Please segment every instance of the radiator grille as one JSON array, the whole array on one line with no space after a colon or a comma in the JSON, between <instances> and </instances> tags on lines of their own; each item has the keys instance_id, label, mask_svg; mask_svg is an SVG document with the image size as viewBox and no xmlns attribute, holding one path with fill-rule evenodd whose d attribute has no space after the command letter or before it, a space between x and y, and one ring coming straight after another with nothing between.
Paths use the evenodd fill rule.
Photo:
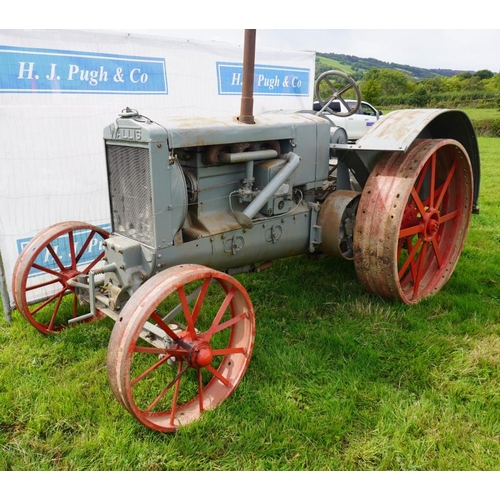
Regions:
<instances>
[{"instance_id":1,"label":"radiator grille","mask_svg":"<svg viewBox=\"0 0 500 500\"><path fill-rule=\"evenodd\" d=\"M111 214L113 225L113 230L117 233L134 239L149 246L154 246L155 242L154 225L152 201L149 150L144 148L108 145L106 149L111 210Z\"/></svg>"}]
</instances>

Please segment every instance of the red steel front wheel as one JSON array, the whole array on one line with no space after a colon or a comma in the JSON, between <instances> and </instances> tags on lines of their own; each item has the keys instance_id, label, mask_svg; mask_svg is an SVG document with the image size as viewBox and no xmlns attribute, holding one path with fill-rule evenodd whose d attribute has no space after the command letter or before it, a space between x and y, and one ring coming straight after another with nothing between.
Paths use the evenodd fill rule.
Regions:
<instances>
[{"instance_id":1,"label":"red steel front wheel","mask_svg":"<svg viewBox=\"0 0 500 500\"><path fill-rule=\"evenodd\" d=\"M199 265L179 265L168 269L151 278L134 293L123 309L110 337L107 366L110 384L118 401L145 426L163 432L175 432L179 428L199 418L204 411L214 408L234 391L244 375L252 353L255 334L255 315L249 296L242 285L230 275Z\"/></svg>"},{"instance_id":2,"label":"red steel front wheel","mask_svg":"<svg viewBox=\"0 0 500 500\"><path fill-rule=\"evenodd\" d=\"M89 312L88 304L82 304L78 297L78 290L71 285L71 280L81 274L87 274L104 258L102 243L110 234L103 229L84 222L71 221L55 224L42 231L29 242L17 260L13 273L13 296L18 310L29 322L43 334L50 334L58 332L67 327L70 320Z\"/></svg>"}]
</instances>

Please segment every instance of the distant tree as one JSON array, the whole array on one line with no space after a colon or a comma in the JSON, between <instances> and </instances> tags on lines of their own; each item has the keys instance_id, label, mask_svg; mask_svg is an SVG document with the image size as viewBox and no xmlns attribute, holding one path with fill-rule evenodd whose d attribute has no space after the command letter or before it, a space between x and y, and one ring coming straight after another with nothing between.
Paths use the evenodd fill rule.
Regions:
<instances>
[{"instance_id":1,"label":"distant tree","mask_svg":"<svg viewBox=\"0 0 500 500\"><path fill-rule=\"evenodd\" d=\"M500 73L496 73L494 76L489 79L484 81L485 87L488 91L493 92L500 92Z\"/></svg>"},{"instance_id":2,"label":"distant tree","mask_svg":"<svg viewBox=\"0 0 500 500\"><path fill-rule=\"evenodd\" d=\"M467 76L463 76L467 74L461 73L459 74L449 78L446 80L446 84L448 88L448 91L453 92L460 92L463 87L464 83L465 81L466 83L471 76L469 72Z\"/></svg>"},{"instance_id":3,"label":"distant tree","mask_svg":"<svg viewBox=\"0 0 500 500\"><path fill-rule=\"evenodd\" d=\"M411 92L415 89L415 85L405 74L398 70L372 68L366 72L361 83L362 90L365 96L366 100L373 100L375 103L377 99L387 96L402 95ZM375 97L371 99L367 96L369 96L370 95Z\"/></svg>"},{"instance_id":4,"label":"distant tree","mask_svg":"<svg viewBox=\"0 0 500 500\"><path fill-rule=\"evenodd\" d=\"M492 71L485 69L481 70L480 70L474 73L474 76L477 77L481 80L489 79L493 77L494 75L494 73Z\"/></svg>"},{"instance_id":5,"label":"distant tree","mask_svg":"<svg viewBox=\"0 0 500 500\"><path fill-rule=\"evenodd\" d=\"M449 90L447 83L448 78L442 77L434 77L418 82L417 86L424 89L428 92L433 93L440 93Z\"/></svg>"},{"instance_id":6,"label":"distant tree","mask_svg":"<svg viewBox=\"0 0 500 500\"><path fill-rule=\"evenodd\" d=\"M373 79L368 80L361 83L360 88L362 94L363 100L369 101L375 106L379 105L381 94L381 87L379 82Z\"/></svg>"},{"instance_id":7,"label":"distant tree","mask_svg":"<svg viewBox=\"0 0 500 500\"><path fill-rule=\"evenodd\" d=\"M412 93L408 98L408 104L413 107L424 107L428 105L430 101L431 97L427 91L424 87L420 87Z\"/></svg>"},{"instance_id":8,"label":"distant tree","mask_svg":"<svg viewBox=\"0 0 500 500\"><path fill-rule=\"evenodd\" d=\"M473 76L471 72L463 72L456 75L455 76L457 79L462 80L468 79L473 77L471 76Z\"/></svg>"},{"instance_id":9,"label":"distant tree","mask_svg":"<svg viewBox=\"0 0 500 500\"><path fill-rule=\"evenodd\" d=\"M463 91L479 91L484 90L484 82L478 77L474 75L470 78L464 81L462 88Z\"/></svg>"}]
</instances>

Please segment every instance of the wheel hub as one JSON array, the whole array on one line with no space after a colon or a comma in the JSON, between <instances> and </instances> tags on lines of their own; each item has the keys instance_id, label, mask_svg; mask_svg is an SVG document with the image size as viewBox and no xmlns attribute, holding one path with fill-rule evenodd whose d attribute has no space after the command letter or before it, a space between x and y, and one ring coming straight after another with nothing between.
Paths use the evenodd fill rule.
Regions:
<instances>
[{"instance_id":1,"label":"wheel hub","mask_svg":"<svg viewBox=\"0 0 500 500\"><path fill-rule=\"evenodd\" d=\"M210 346L207 342L196 342L193 346L189 353L188 358L189 363L195 368L201 368L210 365L213 359L213 355L212 350Z\"/></svg>"},{"instance_id":2,"label":"wheel hub","mask_svg":"<svg viewBox=\"0 0 500 500\"><path fill-rule=\"evenodd\" d=\"M435 210L427 212L424 216L424 225L423 236L424 240L428 242L435 238L439 230L439 213Z\"/></svg>"},{"instance_id":3,"label":"wheel hub","mask_svg":"<svg viewBox=\"0 0 500 500\"><path fill-rule=\"evenodd\" d=\"M82 274L81 272L75 269L66 269L65 271L64 269L63 275L66 283L70 280L75 278Z\"/></svg>"}]
</instances>

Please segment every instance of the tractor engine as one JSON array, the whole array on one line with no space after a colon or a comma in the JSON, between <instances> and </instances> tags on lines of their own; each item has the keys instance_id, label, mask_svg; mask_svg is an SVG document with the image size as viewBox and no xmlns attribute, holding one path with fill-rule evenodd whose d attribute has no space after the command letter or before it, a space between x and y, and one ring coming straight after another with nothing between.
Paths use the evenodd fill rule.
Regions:
<instances>
[{"instance_id":1,"label":"tractor engine","mask_svg":"<svg viewBox=\"0 0 500 500\"><path fill-rule=\"evenodd\" d=\"M280 257L313 252L322 241L321 230L317 222L321 199L327 195L330 166L330 135L336 131L327 120L313 114L301 113L261 114L254 125L241 124L236 117L213 119L174 119L161 126L134 111L125 110L115 122L104 130L113 234L106 242L106 261L116 263L116 270L108 274L109 289L114 291L113 303L118 307L147 279L164 268L187 262L195 262L233 274L247 270Z\"/></svg>"}]
</instances>

